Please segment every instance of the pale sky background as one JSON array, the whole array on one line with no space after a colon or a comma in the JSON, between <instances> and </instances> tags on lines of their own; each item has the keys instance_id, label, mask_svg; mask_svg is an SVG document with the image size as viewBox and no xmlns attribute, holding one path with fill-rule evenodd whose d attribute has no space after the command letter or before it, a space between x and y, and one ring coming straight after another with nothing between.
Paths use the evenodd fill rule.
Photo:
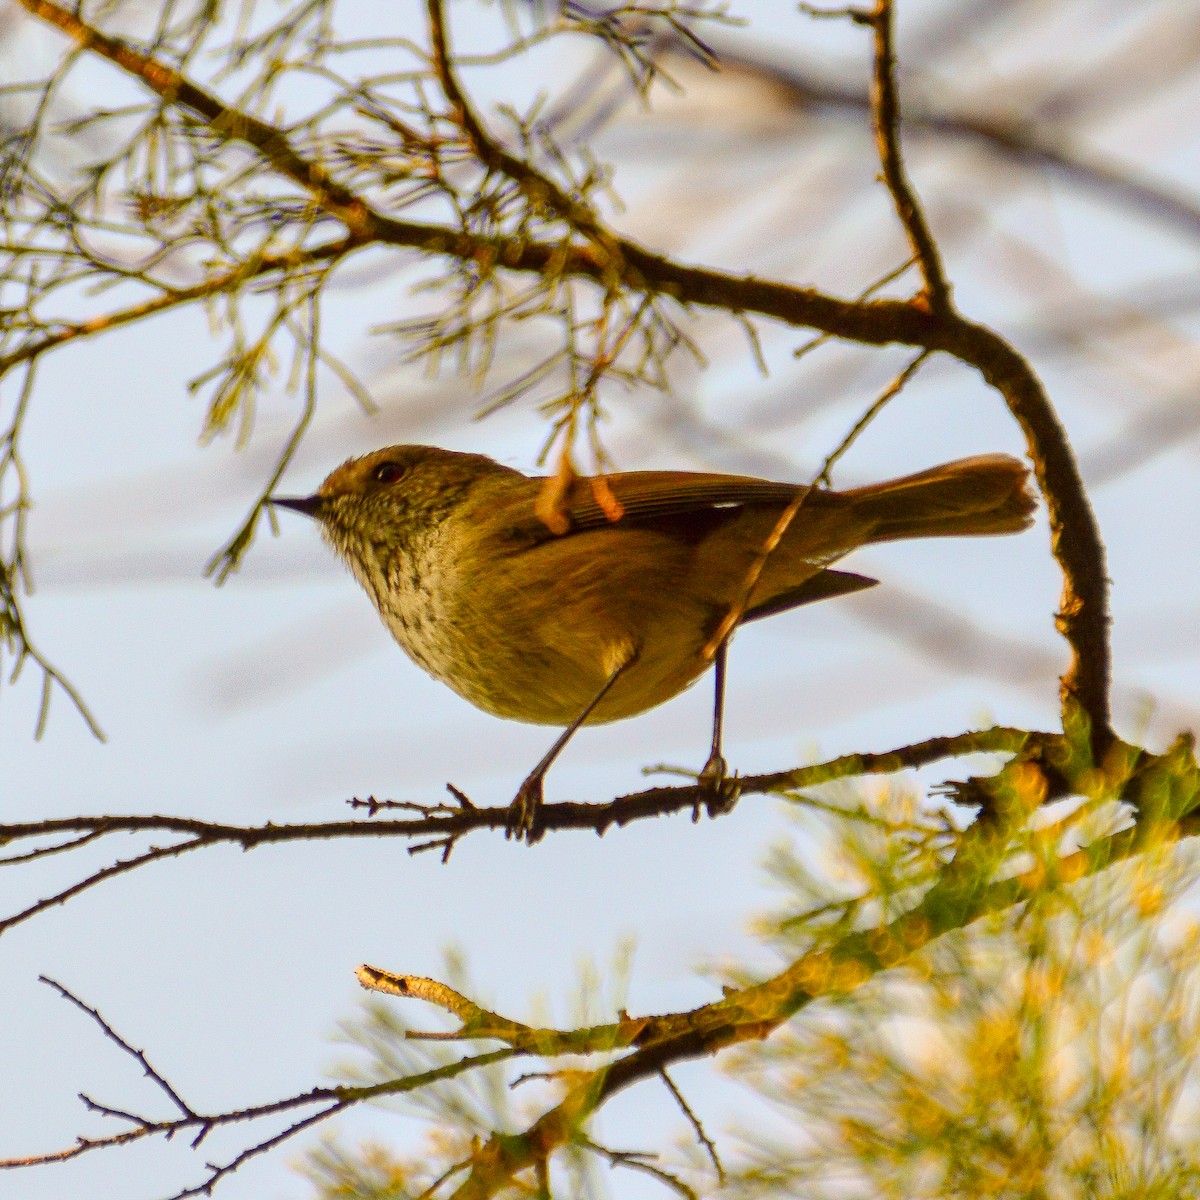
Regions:
<instances>
[{"instance_id":1,"label":"pale sky background","mask_svg":"<svg viewBox=\"0 0 1200 1200\"><path fill-rule=\"evenodd\" d=\"M203 406L185 387L218 353L200 309L186 309L46 358L24 442L36 502L29 531L37 590L26 606L34 641L78 686L109 737L101 746L57 694L45 738L32 741L39 687L34 670L0 692L0 800L7 820L106 812L174 813L244 823L343 819L349 795L437 801L448 778L481 803L505 803L554 733L494 720L427 678L391 643L366 599L304 521L284 514L278 540L263 531L243 569L218 591L200 574L265 480L296 405L280 386L264 398L250 447L197 446ZM705 961L761 958L747 923L773 899L759 863L788 828L780 801L750 796L726 819L649 821L605 836L557 834L531 850L482 833L466 837L447 866L394 840L209 850L134 873L10 931L0 946L0 1155L47 1151L113 1128L84 1114L76 1094L161 1116L166 1102L85 1018L36 981L46 973L101 1010L199 1108L218 1110L269 1101L328 1081L345 1052L331 1036L359 1011L358 963L439 977L446 944L463 948L483 1002L519 1019L540 994L563 1023L582 957L606 965L624 937L637 941L628 1009L636 1014L697 1006L718 994L696 968ZM946 151L912 138L909 159L965 312L1009 332L1043 377L1090 475L1112 574L1117 728L1158 748L1200 715L1200 473L1197 469L1200 230L1143 215L1053 174L1017 174L977 146ZM726 757L742 773L783 768L850 750L879 750L992 722L1053 727L1064 651L1051 625L1059 587L1043 520L1022 538L885 546L846 563L884 581L869 594L796 612L740 633L732 653ZM647 114L627 105L597 143L618 160L625 230L681 256L854 294L904 258L856 118L811 118L731 70L718 77L682 70L687 90ZM706 373L680 365L677 400L614 394L608 443L620 467L670 466L759 471L804 481L908 354L825 349L796 363L806 332L761 325L772 376L761 379L735 329L705 317L696 330L714 364ZM527 404L475 424L470 385L397 365L394 344L368 330L414 312L402 255L369 254L345 267L323 316L331 347L359 369L385 410L368 419L327 372L318 419L283 489L306 494L345 456L403 440L479 450L531 470L544 429ZM953 4L901 3L901 61L910 42L924 52L908 93L935 108L997 113L1094 70L1122 34L1117 3L1013 6L939 58L937 31ZM1022 448L1001 401L962 366L938 360L871 428L837 471L839 485L865 483L966 454ZM642 766L664 761L698 768L708 751L708 681L649 716L580 734L549 778L547 799L604 800L644 785ZM1133 96L1081 124L1080 146L1097 161L1131 164L1200 207L1196 71L1189 83ZM201 1180L204 1158L226 1159L245 1143L240 1132L213 1134L201 1155L157 1142L0 1178L0 1197L150 1200ZM755 19L742 37L844 84L865 78L865 34L769 2L735 6ZM653 1149L683 1125L665 1091L645 1084L607 1107L599 1126L609 1145ZM307 1196L291 1167L310 1138L256 1161L218 1188L224 1200ZM472 83L524 103L533 84L561 88L591 60L575 46ZM5 913L78 877L87 852L0 874ZM702 1063L674 1073L711 1132L719 1132L739 1099ZM375 1110L336 1123L342 1138L410 1139L413 1128ZM1191 432L1140 466L1119 470L1164 411ZM453 6L460 44L491 35L495 12ZM656 1185L628 1173L611 1178L619 1196L664 1194ZM1124 301L1147 307L1168 289L1153 318L1121 323ZM49 45L41 30L8 20L3 36ZM1061 336L1075 318L1101 334L1088 343ZM952 639L965 617L994 640ZM1158 6L1183 28L1192 5ZM1053 134L1048 111L1015 110ZM404 1016L428 1027L434 1016L413 1003ZM89 861L110 861L119 843L104 843Z\"/></svg>"}]
</instances>

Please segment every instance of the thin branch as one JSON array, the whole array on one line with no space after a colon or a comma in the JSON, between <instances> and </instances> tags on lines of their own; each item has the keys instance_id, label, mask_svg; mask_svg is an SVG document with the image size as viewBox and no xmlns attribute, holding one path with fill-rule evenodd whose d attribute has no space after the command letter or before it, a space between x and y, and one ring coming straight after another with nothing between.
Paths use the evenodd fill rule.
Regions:
<instances>
[{"instance_id":1,"label":"thin branch","mask_svg":"<svg viewBox=\"0 0 1200 1200\"><path fill-rule=\"evenodd\" d=\"M619 1151L601 1145L581 1134L574 1140L576 1144L604 1158L612 1165L634 1170L647 1174L675 1192L686 1200L699 1200L699 1194L677 1177L647 1160L656 1156L647 1152ZM466 1164L460 1164L459 1169Z\"/></svg>"},{"instance_id":2,"label":"thin branch","mask_svg":"<svg viewBox=\"0 0 1200 1200\"><path fill-rule=\"evenodd\" d=\"M0 868L29 862L78 849L91 842L106 835L106 831L97 829L91 831L52 845L40 847L28 852L7 857L0 858Z\"/></svg>"},{"instance_id":3,"label":"thin branch","mask_svg":"<svg viewBox=\"0 0 1200 1200\"><path fill-rule=\"evenodd\" d=\"M0 920L0 935L29 919L64 903L92 887L164 858L175 857L213 843L203 834L165 847L157 847L128 859L117 861L93 873L82 880L34 903L23 910ZM105 834L115 831L110 827L108 818L102 817L69 822L63 829L71 828L93 834ZM39 832L32 832L30 836L40 836ZM0 828L0 839L5 837ZM48 829L44 832L58 832Z\"/></svg>"},{"instance_id":4,"label":"thin branch","mask_svg":"<svg viewBox=\"0 0 1200 1200\"><path fill-rule=\"evenodd\" d=\"M269 505L269 499L291 463L316 412L318 399L317 388L317 367L322 358L320 350L320 305L318 284L311 289L306 298L309 314L308 328L303 337L306 347L306 367L301 410L266 482L242 525L225 546L214 555L205 566L205 575L214 577L218 586L224 583L251 545L260 515Z\"/></svg>"},{"instance_id":5,"label":"thin branch","mask_svg":"<svg viewBox=\"0 0 1200 1200\"><path fill-rule=\"evenodd\" d=\"M0 375L23 362L30 361L62 345L116 329L168 310L222 293L235 290L250 281L309 264L339 260L355 247L353 238L343 237L314 247L277 254L255 256L225 272L210 276L195 285L184 288L165 288L160 296L77 323L65 324L54 332L27 342L8 354L0 355Z\"/></svg>"},{"instance_id":6,"label":"thin branch","mask_svg":"<svg viewBox=\"0 0 1200 1200\"><path fill-rule=\"evenodd\" d=\"M726 1183L726 1175L718 1154L715 1144L705 1131L702 1124L664 1067L659 1073L662 1080L691 1126L698 1140L712 1163L717 1175L719 1186L724 1187Z\"/></svg>"},{"instance_id":7,"label":"thin branch","mask_svg":"<svg viewBox=\"0 0 1200 1200\"><path fill-rule=\"evenodd\" d=\"M418 815L402 820L367 819L350 821L242 826L165 815L87 816L0 825L0 842L8 843L64 835L87 836L89 841L106 835L168 833L182 839L114 863L0 921L1 933L106 881L156 861L223 844L234 844L247 851L262 846L340 838L458 839L478 829L506 830L509 806L423 806L400 802L407 809L415 808ZM938 737L882 753L849 755L793 770L740 778L742 795L786 793L849 777L895 773L952 757L980 753L1030 753L1044 745L1046 755L1061 741L1055 736L1000 727L948 737ZM587 830L601 835L611 828L675 813L692 811L710 794L697 784L675 787L656 787L603 803L555 802L544 805L546 830ZM373 800L370 812L384 811L390 802Z\"/></svg>"},{"instance_id":8,"label":"thin branch","mask_svg":"<svg viewBox=\"0 0 1200 1200\"><path fill-rule=\"evenodd\" d=\"M748 569L736 602L729 608L703 651L706 660L711 660L742 619L755 588L769 560L814 489L829 482L832 469L861 433L892 399L902 391L929 355L929 351L922 351L897 376L848 432L839 444L826 458L821 469L808 488L801 490L783 510L769 534L762 544Z\"/></svg>"},{"instance_id":9,"label":"thin branch","mask_svg":"<svg viewBox=\"0 0 1200 1200\"><path fill-rule=\"evenodd\" d=\"M900 147L900 103L895 80L894 42L894 17L892 0L877 0L870 21L874 34L874 62L871 105L884 180L891 195L924 280L923 298L933 312L944 312L950 309L950 291L938 249L921 206L908 179Z\"/></svg>"},{"instance_id":10,"label":"thin branch","mask_svg":"<svg viewBox=\"0 0 1200 1200\"><path fill-rule=\"evenodd\" d=\"M922 351L909 362L882 392L844 436L838 446L828 455L811 487L830 486L833 467L837 464L862 433L881 412L892 399L899 395L920 369L930 355L930 351Z\"/></svg>"},{"instance_id":11,"label":"thin branch","mask_svg":"<svg viewBox=\"0 0 1200 1200\"><path fill-rule=\"evenodd\" d=\"M53 989L63 998L83 1012L99 1026L107 1039L113 1042L124 1052L137 1061L143 1072L171 1101L185 1118L196 1118L196 1114L158 1070L152 1066L144 1051L133 1046L116 1032L97 1010L80 999L64 986L52 978L42 975L38 980Z\"/></svg>"},{"instance_id":12,"label":"thin branch","mask_svg":"<svg viewBox=\"0 0 1200 1200\"><path fill-rule=\"evenodd\" d=\"M323 1109L296 1121L277 1133L247 1148L223 1164L207 1163L208 1173L202 1182L174 1193L168 1200L183 1200L198 1195L210 1196L216 1184L236 1171L248 1161L269 1151L307 1129L343 1111L351 1105L346 1101L335 1101Z\"/></svg>"}]
</instances>

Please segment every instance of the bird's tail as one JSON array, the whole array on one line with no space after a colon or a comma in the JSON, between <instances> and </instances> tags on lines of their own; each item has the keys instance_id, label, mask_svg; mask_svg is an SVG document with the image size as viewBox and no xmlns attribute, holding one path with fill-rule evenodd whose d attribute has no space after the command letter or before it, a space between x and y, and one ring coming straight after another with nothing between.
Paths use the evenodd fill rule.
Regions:
<instances>
[{"instance_id":1,"label":"bird's tail","mask_svg":"<svg viewBox=\"0 0 1200 1200\"><path fill-rule=\"evenodd\" d=\"M986 535L1015 533L1029 526L1037 504L1029 488L1029 471L1023 463L1007 455L993 454L958 460L908 476L841 493L853 502L855 514L874 528L869 540L873 542L922 537Z\"/></svg>"}]
</instances>

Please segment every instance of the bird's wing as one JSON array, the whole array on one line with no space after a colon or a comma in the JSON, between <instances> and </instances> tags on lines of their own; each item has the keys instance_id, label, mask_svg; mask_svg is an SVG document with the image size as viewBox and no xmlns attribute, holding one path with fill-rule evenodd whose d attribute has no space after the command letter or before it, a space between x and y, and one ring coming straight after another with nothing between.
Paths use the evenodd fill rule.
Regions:
<instances>
[{"instance_id":1,"label":"bird's wing","mask_svg":"<svg viewBox=\"0 0 1200 1200\"><path fill-rule=\"evenodd\" d=\"M574 534L625 527L656 527L682 540L702 539L728 521L737 520L743 507L760 505L781 510L809 489L802 485L774 482L751 477L670 471L616 473L598 480L585 477L575 478L562 502L561 511L569 523L563 533L554 533L536 512L533 499L524 490L511 504L506 525L513 549L520 553L541 544L568 539ZM744 623L821 600L849 594L877 585L877 579L820 567L814 562L814 573L800 583L749 607L740 619ZM837 495L818 488L805 498L805 506L838 504ZM603 493L606 486L617 506Z\"/></svg>"},{"instance_id":2,"label":"bird's wing","mask_svg":"<svg viewBox=\"0 0 1200 1200\"><path fill-rule=\"evenodd\" d=\"M785 506L806 490L802 485L775 482L748 477L697 472L646 471L614 474L596 479L580 478L571 487L564 506L572 531L601 528L610 524L652 522L665 518L696 515L754 504ZM607 502L606 490L618 502L620 513Z\"/></svg>"},{"instance_id":3,"label":"bird's wing","mask_svg":"<svg viewBox=\"0 0 1200 1200\"><path fill-rule=\"evenodd\" d=\"M764 505L781 509L807 490L803 485L780 483L749 477L696 472L646 471L617 473L596 478L576 477L558 502L557 510L565 519L562 529L553 529L538 511L538 496L519 488L497 501L507 521L499 522L517 545L528 547L574 534L610 528L657 525L684 539L705 536L727 520L736 519L743 507ZM830 494L819 489L806 499L806 505L824 502ZM552 487L552 480L539 478L534 482ZM489 509L496 514L497 500L490 500Z\"/></svg>"}]
</instances>

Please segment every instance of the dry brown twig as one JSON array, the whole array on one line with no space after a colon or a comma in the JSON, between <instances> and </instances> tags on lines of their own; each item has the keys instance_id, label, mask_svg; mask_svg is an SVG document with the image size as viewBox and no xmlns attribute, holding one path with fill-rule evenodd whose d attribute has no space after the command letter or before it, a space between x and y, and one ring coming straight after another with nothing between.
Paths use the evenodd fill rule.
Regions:
<instances>
[{"instance_id":1,"label":"dry brown twig","mask_svg":"<svg viewBox=\"0 0 1200 1200\"><path fill-rule=\"evenodd\" d=\"M868 425L908 384L928 356L929 351L921 351L896 377L850 429L837 446L825 459L819 471L806 490L802 491L783 511L758 552L747 573L738 602L728 610L704 651L705 658L711 661L742 619L754 589L770 557L774 553L813 489L830 484L832 469Z\"/></svg>"},{"instance_id":2,"label":"dry brown twig","mask_svg":"<svg viewBox=\"0 0 1200 1200\"><path fill-rule=\"evenodd\" d=\"M286 1125L283 1129L251 1145L223 1163L207 1163L203 1181L175 1192L170 1200L210 1194L218 1184L250 1160L268 1152L307 1129L361 1103L422 1088L472 1070L502 1062L520 1053L509 1048L466 1057L420 1074L375 1085L316 1087L302 1093L264 1104L218 1113L202 1113L192 1108L145 1054L122 1037L97 1009L85 1003L63 985L45 976L40 979L99 1026L104 1037L137 1063L142 1073L170 1102L180 1115L157 1120L111 1107L81 1094L80 1099L88 1111L130 1125L120 1133L94 1138L80 1137L67 1149L0 1161L0 1170L63 1163L98 1150L109 1149L156 1137L169 1140L180 1134L191 1134L190 1147L197 1150L215 1129L258 1122L316 1105L323 1107Z\"/></svg>"}]
</instances>

